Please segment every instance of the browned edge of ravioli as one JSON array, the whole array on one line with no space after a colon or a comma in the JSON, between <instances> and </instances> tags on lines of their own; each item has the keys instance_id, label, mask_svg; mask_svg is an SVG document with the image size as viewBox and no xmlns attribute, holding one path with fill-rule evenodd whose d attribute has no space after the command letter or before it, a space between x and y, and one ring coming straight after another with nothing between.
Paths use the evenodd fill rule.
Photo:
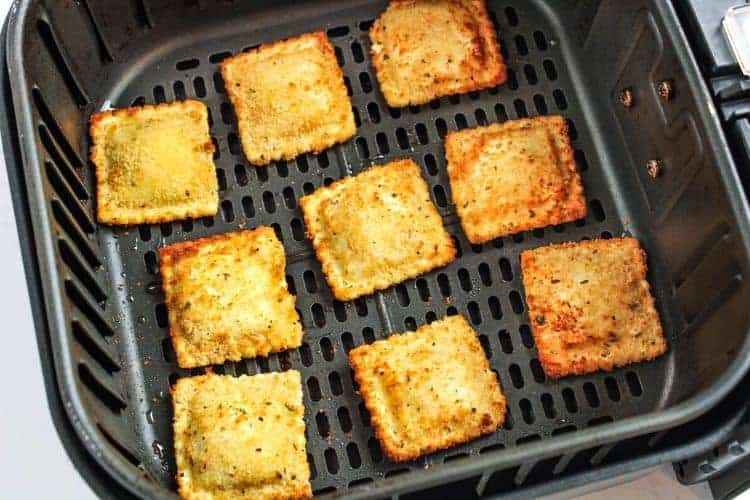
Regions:
<instances>
[{"instance_id":1,"label":"browned edge of ravioli","mask_svg":"<svg viewBox=\"0 0 750 500\"><path fill-rule=\"evenodd\" d=\"M175 302L174 291L178 284L172 271L174 262L184 257L193 255L199 252L202 247L212 242L229 239L243 233L255 233L264 232L276 239L275 231L268 226L260 226L254 229L220 234L194 240L189 240L175 243L159 248L160 264L160 273L162 277L162 285L165 295L165 300L168 317L170 336L175 347L175 352L179 366L185 368L194 368L201 365L195 365L188 360L184 358L185 349L177 348L176 344L180 344L185 335L181 328L181 324L179 320L177 303ZM287 290L292 299L296 296ZM299 320L301 326L301 317Z\"/></svg>"},{"instance_id":2,"label":"browned edge of ravioli","mask_svg":"<svg viewBox=\"0 0 750 500\"><path fill-rule=\"evenodd\" d=\"M483 48L489 49L492 53L482 55L485 61L490 60L496 64L489 66L495 68L495 73L491 75L485 80L477 81L470 74L463 84L448 92L437 90L431 99L420 99L403 103L390 102L388 97L384 95L389 106L394 107L404 107L410 105L421 105L441 96L458 94L490 88L503 84L507 79L507 70L501 52L497 33L489 15L486 5L486 0L468 0L476 9L476 19L478 26L479 36L483 41ZM385 63L384 54L375 52L371 49L371 59L380 83L385 70ZM369 36L371 40L377 40L381 31L386 31L378 21L382 18L378 17L369 30ZM386 9L408 8L410 4L421 0L391 0ZM467 0L457 0L453 3L467 3Z\"/></svg>"},{"instance_id":3,"label":"browned edge of ravioli","mask_svg":"<svg viewBox=\"0 0 750 500\"><path fill-rule=\"evenodd\" d=\"M231 62L265 50L280 48L286 45L293 45L307 38L313 38L317 39L319 48L325 55L336 62L334 70L335 74L330 76L337 78L343 82L344 80L344 75L337 58L333 46L324 31L316 31L260 45L246 52L241 52L223 60L220 69L221 75L224 82L228 82L227 68ZM332 144L324 146L319 146L308 152L316 155L336 144L342 143L352 137L336 141ZM231 101L236 103L239 98L232 85L226 85L226 89ZM244 121L238 119L237 122L240 139L247 136L248 132L245 128ZM245 157L250 165L257 167L267 166L275 160L271 158L264 164L250 162L249 158ZM293 158L280 158L283 160L289 160Z\"/></svg>"},{"instance_id":4,"label":"browned edge of ravioli","mask_svg":"<svg viewBox=\"0 0 750 500\"><path fill-rule=\"evenodd\" d=\"M587 213L587 207L582 180L577 168L573 149L570 139L567 122L562 115L552 115L518 119L476 128L448 132L445 138L445 149L448 166L448 173L454 199L462 228L468 239L472 244L482 244L497 238L555 224L570 222L586 217ZM554 221L545 221L541 224L537 223L521 224L516 226L512 232L500 232L489 234L482 234L474 230L460 214L460 203L455 200L460 190L453 187L460 177L471 168L467 163L467 159L476 157L481 153L474 151L468 155L459 147L460 137L464 135L470 135L476 131L497 126L510 126L517 122L543 123L549 130L552 135L560 138L563 143L562 148L556 148L560 167L564 168L568 177L566 196L555 201L560 204L564 204L557 213L558 217ZM497 215L498 210L489 209L485 212L485 217L491 218Z\"/></svg>"},{"instance_id":5,"label":"browned edge of ravioli","mask_svg":"<svg viewBox=\"0 0 750 500\"><path fill-rule=\"evenodd\" d=\"M663 341L642 357L625 363L603 365L597 355L588 356L583 360L568 360L564 352L557 356L551 354L544 334L540 333L539 326L534 321L530 321L532 332L542 366L546 375L555 379L571 375L581 375L601 370L610 371L614 368L632 363L653 360L667 351L667 344L663 332L663 328L657 312L656 330L655 335ZM647 269L647 259L646 254L637 239L628 237L621 238L584 240L579 242L565 242L540 248L556 247L561 248L569 248L579 246L601 246L604 241L607 245L618 244L634 245L638 250L634 253L637 257L637 274L640 279L646 279ZM540 269L535 262L534 248L521 253L521 268L524 275L535 273ZM655 301L648 287L640 296L640 300L643 305L656 311ZM536 307L537 298L526 295L526 299L530 315Z\"/></svg>"},{"instance_id":6,"label":"browned edge of ravioli","mask_svg":"<svg viewBox=\"0 0 750 500\"><path fill-rule=\"evenodd\" d=\"M488 392L495 391L499 394L503 410L500 414L496 415L497 418L482 422L482 426L469 433L439 442L435 441L429 446L414 452L406 451L394 445L388 438L384 412L381 412L381 405L370 404L375 398L378 391L370 384L368 379L361 374L366 371L365 367L368 345L362 345L349 352L349 362L359 389L360 394L370 415L370 422L372 427L385 456L392 461L401 462L412 460L431 453L465 443L482 436L493 433L504 424L507 408L506 398L502 391L497 376L493 373L494 384L487 388ZM478 368L483 371L492 371L490 364L474 330L462 315L445 317L442 321L448 322L461 321L475 334L468 339L471 349L481 354L481 364ZM407 331L395 335L407 335L429 330L432 324L425 324L412 331ZM376 342L387 342L388 338Z\"/></svg>"},{"instance_id":7,"label":"browned edge of ravioli","mask_svg":"<svg viewBox=\"0 0 750 500\"><path fill-rule=\"evenodd\" d=\"M184 257L197 254L201 247L213 241L225 240L231 232L193 240L189 240L172 244L159 249L160 273L162 277L162 286L165 296L165 302L168 318L168 330L173 343L178 365L186 368L192 364L183 355L186 350L176 347L181 343L184 336L178 316L176 298L174 294L178 283L172 271L174 262Z\"/></svg>"},{"instance_id":8,"label":"browned edge of ravioli","mask_svg":"<svg viewBox=\"0 0 750 500\"><path fill-rule=\"evenodd\" d=\"M327 248L327 241L318 242L312 229L315 225L313 219L317 215L307 208L310 194L299 199L299 205L302 210L306 229L306 235L313 245L317 259L321 265L322 272L335 298L341 301L348 301L383 290L409 279L415 278L430 271L414 271L400 281L384 287L370 287L369 291L362 293L353 293L346 287L339 287L337 281L331 278L332 274L331 269L336 262L322 257ZM334 189L338 186L352 182L360 175L373 169L391 167L400 165L407 168L412 167L416 169L418 180L424 187L429 197L429 187L423 177L419 165L412 159L407 157L393 160L381 165L373 165L367 169L355 175L347 176L319 189ZM447 265L455 259L457 251L454 240L448 232L440 215L431 197L426 210L439 220L442 228L446 236L444 252L437 256L434 263L433 269Z\"/></svg>"},{"instance_id":9,"label":"browned edge of ravioli","mask_svg":"<svg viewBox=\"0 0 750 500\"><path fill-rule=\"evenodd\" d=\"M169 388L170 394L170 398L172 401L172 429L175 455L179 454L177 442L175 434L175 428L179 420L180 416L178 411L179 407L183 402L178 400L176 394L179 387L188 383L189 382L184 382L185 378L178 378ZM177 484L180 497L185 498L184 492L189 489L188 485L184 477L176 469L175 473L175 477Z\"/></svg>"},{"instance_id":10,"label":"browned edge of ravioli","mask_svg":"<svg viewBox=\"0 0 750 500\"><path fill-rule=\"evenodd\" d=\"M140 106L134 106L102 111L92 114L89 120L89 133L90 139L89 158L95 166L95 171L97 190L102 190L106 175L103 167L104 159L99 156L100 150L96 131L101 122L111 117L122 118L136 116L144 111L156 111L160 109L176 109L181 108L186 111L195 110L203 111L207 107L200 101L189 99L181 101L176 101L169 103L161 103L154 105L147 104ZM144 217L137 220L127 217L119 219L115 218L104 220L100 217L100 210L96 210L97 216L97 222L104 224L115 224L120 225L161 223L175 221L175 217ZM213 142L209 140L202 146L205 152L213 154L215 150ZM194 213L186 210L183 218L193 218L208 215L204 213ZM218 203L215 211L213 215L218 211Z\"/></svg>"}]
</instances>

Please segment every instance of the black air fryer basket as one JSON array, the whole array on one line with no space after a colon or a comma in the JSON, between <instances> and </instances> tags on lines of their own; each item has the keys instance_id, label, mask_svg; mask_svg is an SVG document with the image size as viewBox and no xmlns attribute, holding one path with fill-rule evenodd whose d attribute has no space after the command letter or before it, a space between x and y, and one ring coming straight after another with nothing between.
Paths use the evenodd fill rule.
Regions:
<instances>
[{"instance_id":1,"label":"black air fryer basket","mask_svg":"<svg viewBox=\"0 0 750 500\"><path fill-rule=\"evenodd\" d=\"M558 475L580 463L582 450L596 450L583 460L599 464L616 443L649 442L711 410L739 383L750 364L748 267L750 260L748 209L710 100L670 3L659 0L540 0L488 1L509 69L508 83L497 88L441 99L424 106L389 110L379 91L370 62L367 30L385 2L246 2L226 0L30 1L19 2L12 11L7 40L9 74L25 190L14 194L26 205L34 256L60 399L77 436L100 467L135 495L170 498L175 488L169 386L178 378L203 372L178 368L172 351L158 268L158 249L165 244L262 225L272 225L285 243L288 278L305 326L305 343L297 350L215 367L216 372L236 375L297 368L303 375L309 459L314 491L366 496L403 494L465 479L480 480L474 491L492 491L493 471L510 470L516 483L540 463ZM552 381L544 377L531 336L517 257L522 250L552 243L624 234L637 236L648 252L651 282L669 344L669 352L658 360L601 373ZM351 348L456 312L467 317L477 331L508 398L506 426L492 435L401 465L383 458L350 374L346 354ZM298 198L331 181L402 156L419 162L434 199L462 254L450 266L349 304L334 301L305 236ZM127 228L100 227L95 221L93 168L87 158L87 118L101 108L187 99L199 99L209 106L221 200L220 213L212 218ZM451 205L442 140L447 131L521 117L554 113L566 115L590 207L585 220L503 238L481 246L467 243ZM359 129L356 138L322 153L258 169L247 164L241 153L235 118L218 71L223 58L259 44L315 30L328 31L347 80ZM649 176L648 162L661 164L659 177ZM627 90L634 105L622 105Z\"/></svg>"}]
</instances>

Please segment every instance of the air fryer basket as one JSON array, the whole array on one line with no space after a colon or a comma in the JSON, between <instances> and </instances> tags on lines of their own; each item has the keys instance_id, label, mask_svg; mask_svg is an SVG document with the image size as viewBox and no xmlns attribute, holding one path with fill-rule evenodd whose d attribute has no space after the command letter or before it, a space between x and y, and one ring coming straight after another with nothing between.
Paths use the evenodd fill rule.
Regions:
<instances>
[{"instance_id":1,"label":"air fryer basket","mask_svg":"<svg viewBox=\"0 0 750 500\"><path fill-rule=\"evenodd\" d=\"M305 344L298 350L216 367L215 371L236 374L295 368L303 373L309 458L315 491L379 496L405 492L563 454L569 464L578 450L665 429L692 419L713 407L741 378L750 363L747 329L748 211L713 110L669 3L641 0L621 4L612 0L489 1L509 68L509 83L498 88L442 99L428 105L395 110L386 107L369 63L367 29L385 2L247 2L220 0L47 1L20 2L13 11L8 38L8 59L35 241L60 393L71 421L90 452L110 474L137 495L166 497L174 487L169 383L202 370L179 370L172 353L158 272L158 248L164 244L266 224L274 225L287 250L289 280L305 325ZM648 250L651 282L671 349L659 360L604 373L549 381L541 370L528 325L517 257L522 250L555 242L624 234L636 235ZM384 460L351 379L345 353L354 346L454 313L464 314L474 325L508 396L508 424L495 434L405 465ZM306 239L297 200L317 186L404 155L417 160L462 255L450 266L353 303L334 302ZM119 230L96 225L93 171L87 157L86 118L96 109L187 98L200 99L210 107L222 206L217 217ZM448 130L548 112L567 116L590 207L587 219L472 247L463 236L450 201L441 139ZM223 57L260 43L322 28L331 37L348 83L359 126L357 138L321 154L257 169L246 164L239 145L235 119L217 69ZM644 165L651 159L663 162L662 174L653 180ZM659 97L657 88L665 80L674 90L668 98ZM627 88L635 100L633 107L622 106L620 96Z\"/></svg>"}]
</instances>

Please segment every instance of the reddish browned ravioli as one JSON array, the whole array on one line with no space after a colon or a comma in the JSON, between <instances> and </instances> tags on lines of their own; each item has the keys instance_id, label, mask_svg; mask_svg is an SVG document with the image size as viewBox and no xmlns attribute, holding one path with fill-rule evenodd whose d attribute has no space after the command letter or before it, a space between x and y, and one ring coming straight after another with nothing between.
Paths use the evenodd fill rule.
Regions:
<instances>
[{"instance_id":1,"label":"reddish browned ravioli","mask_svg":"<svg viewBox=\"0 0 750 500\"><path fill-rule=\"evenodd\" d=\"M646 256L638 241L632 238L613 238L552 245L525 251L521 256L523 279L532 330L542 366L547 375L554 378L610 369L632 363L654 359L666 351L667 344L646 276Z\"/></svg>"},{"instance_id":2,"label":"reddish browned ravioli","mask_svg":"<svg viewBox=\"0 0 750 500\"><path fill-rule=\"evenodd\" d=\"M571 221L585 217L587 212L582 182L577 170L565 120L562 116L547 116L516 120L448 133L445 146L452 197L464 231L471 243L479 244L500 237L528 230Z\"/></svg>"}]
</instances>

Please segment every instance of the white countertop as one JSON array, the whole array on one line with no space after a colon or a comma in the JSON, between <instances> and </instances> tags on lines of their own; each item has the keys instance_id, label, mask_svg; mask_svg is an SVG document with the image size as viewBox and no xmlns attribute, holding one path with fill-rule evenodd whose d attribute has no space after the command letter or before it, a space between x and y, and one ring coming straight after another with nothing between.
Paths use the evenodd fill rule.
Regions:
<instances>
[{"instance_id":1,"label":"white countertop","mask_svg":"<svg viewBox=\"0 0 750 500\"><path fill-rule=\"evenodd\" d=\"M5 355L0 367L0 393L2 400L0 407L0 466L3 498L50 498L83 500L96 497L73 466L63 448L53 425L47 404L29 301L4 160L0 154L0 263L0 279L4 285L0 289L0 316L3 322ZM585 500L612 500L641 498L708 499L712 497L706 484L688 488L678 484L670 466L665 466L635 481L584 496ZM0 0L0 14L4 19L12 0ZM565 498L564 494L554 498Z\"/></svg>"}]
</instances>

